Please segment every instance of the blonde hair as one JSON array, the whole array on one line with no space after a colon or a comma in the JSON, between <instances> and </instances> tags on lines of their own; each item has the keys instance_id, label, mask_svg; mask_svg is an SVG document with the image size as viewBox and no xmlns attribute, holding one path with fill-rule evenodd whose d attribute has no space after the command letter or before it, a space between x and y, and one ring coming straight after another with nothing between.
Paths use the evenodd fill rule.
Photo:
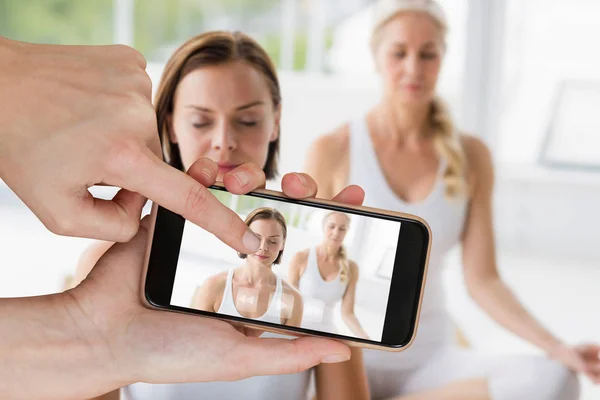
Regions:
<instances>
[{"instance_id":1,"label":"blonde hair","mask_svg":"<svg viewBox=\"0 0 600 400\"><path fill-rule=\"evenodd\" d=\"M346 248L342 245L338 251L338 255L340 259L340 271L339 275L341 283L348 283L351 277L350 266L350 260L349 260ZM323 222L324 227L327 220L331 215L338 214L345 216L348 221L348 227L350 224L350 217L346 214L336 211L332 211L325 215Z\"/></svg>"},{"instance_id":2,"label":"blonde hair","mask_svg":"<svg viewBox=\"0 0 600 400\"><path fill-rule=\"evenodd\" d=\"M443 175L446 197L450 199L467 194L466 173L466 158L458 133L447 106L439 96L435 96L431 102L429 112L427 117L429 132L433 139L435 149L439 157L446 163ZM448 29L447 20L441 7L435 0L382 0L377 4L375 25L371 38L371 48L373 55L381 40L384 28L388 23L400 15L411 12L422 13L430 17L439 27L443 40L444 47Z\"/></svg>"}]
</instances>

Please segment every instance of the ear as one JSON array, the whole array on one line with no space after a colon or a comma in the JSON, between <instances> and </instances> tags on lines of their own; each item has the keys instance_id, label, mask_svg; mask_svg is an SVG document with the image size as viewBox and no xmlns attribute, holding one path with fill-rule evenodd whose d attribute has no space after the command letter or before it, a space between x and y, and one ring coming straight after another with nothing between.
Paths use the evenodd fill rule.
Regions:
<instances>
[{"instance_id":1,"label":"ear","mask_svg":"<svg viewBox=\"0 0 600 400\"><path fill-rule=\"evenodd\" d=\"M173 114L172 112L167 115L166 120L166 126L169 138L169 140L173 143L178 143L177 138L174 132L173 125L172 120L173 122Z\"/></svg>"},{"instance_id":2,"label":"ear","mask_svg":"<svg viewBox=\"0 0 600 400\"><path fill-rule=\"evenodd\" d=\"M272 134L271 135L269 141L273 142L279 138L281 122L281 111L282 109L281 102L277 107L275 111L275 122Z\"/></svg>"}]
</instances>

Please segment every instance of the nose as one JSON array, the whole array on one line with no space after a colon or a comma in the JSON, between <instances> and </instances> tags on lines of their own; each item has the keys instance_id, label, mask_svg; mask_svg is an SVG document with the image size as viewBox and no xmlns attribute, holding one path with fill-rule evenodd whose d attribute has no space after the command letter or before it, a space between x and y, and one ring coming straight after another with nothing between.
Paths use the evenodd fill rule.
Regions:
<instances>
[{"instance_id":1,"label":"nose","mask_svg":"<svg viewBox=\"0 0 600 400\"><path fill-rule=\"evenodd\" d=\"M420 75L421 67L421 62L419 58L418 54L411 54L407 59L405 64L406 72L412 77L417 77Z\"/></svg>"},{"instance_id":2,"label":"nose","mask_svg":"<svg viewBox=\"0 0 600 400\"><path fill-rule=\"evenodd\" d=\"M267 241L266 239L262 239L260 242L259 251L266 251L267 249Z\"/></svg>"},{"instance_id":3,"label":"nose","mask_svg":"<svg viewBox=\"0 0 600 400\"><path fill-rule=\"evenodd\" d=\"M232 151L236 149L236 144L235 135L228 123L223 123L218 126L213 134L211 144L214 150L221 151Z\"/></svg>"}]
</instances>

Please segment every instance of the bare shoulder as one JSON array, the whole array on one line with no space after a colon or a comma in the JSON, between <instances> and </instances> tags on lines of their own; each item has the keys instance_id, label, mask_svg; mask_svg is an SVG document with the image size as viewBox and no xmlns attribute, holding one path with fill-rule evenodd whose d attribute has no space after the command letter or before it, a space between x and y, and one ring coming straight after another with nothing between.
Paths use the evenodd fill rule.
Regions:
<instances>
[{"instance_id":1,"label":"bare shoulder","mask_svg":"<svg viewBox=\"0 0 600 400\"><path fill-rule=\"evenodd\" d=\"M479 138L472 135L466 134L462 134L460 138L469 165L475 166L485 164L491 164L492 157L489 149L487 145Z\"/></svg>"},{"instance_id":2,"label":"bare shoulder","mask_svg":"<svg viewBox=\"0 0 600 400\"><path fill-rule=\"evenodd\" d=\"M227 279L228 271L223 272L219 273L210 277L206 279L202 285L202 290L208 293L214 294L222 292L225 288L226 283Z\"/></svg>"},{"instance_id":3,"label":"bare shoulder","mask_svg":"<svg viewBox=\"0 0 600 400\"><path fill-rule=\"evenodd\" d=\"M317 138L312 144L311 149L317 154L323 154L329 157L333 155L343 153L349 148L349 124L346 123L327 133ZM336 153L331 152L335 150Z\"/></svg>"},{"instance_id":4,"label":"bare shoulder","mask_svg":"<svg viewBox=\"0 0 600 400\"><path fill-rule=\"evenodd\" d=\"M469 179L473 179L476 186L481 186L481 184L491 184L493 180L493 164L491 152L486 144L479 138L472 135L462 134L461 137L461 143L464 150L467 162Z\"/></svg>"},{"instance_id":5,"label":"bare shoulder","mask_svg":"<svg viewBox=\"0 0 600 400\"><path fill-rule=\"evenodd\" d=\"M309 253L309 248L299 251L294 255L292 259L292 263L297 265L301 265L307 262Z\"/></svg>"},{"instance_id":6,"label":"bare shoulder","mask_svg":"<svg viewBox=\"0 0 600 400\"><path fill-rule=\"evenodd\" d=\"M349 125L345 124L328 133L317 138L310 146L308 151L304 169L316 182L319 188L318 197L330 198L345 186L349 167Z\"/></svg>"}]
</instances>

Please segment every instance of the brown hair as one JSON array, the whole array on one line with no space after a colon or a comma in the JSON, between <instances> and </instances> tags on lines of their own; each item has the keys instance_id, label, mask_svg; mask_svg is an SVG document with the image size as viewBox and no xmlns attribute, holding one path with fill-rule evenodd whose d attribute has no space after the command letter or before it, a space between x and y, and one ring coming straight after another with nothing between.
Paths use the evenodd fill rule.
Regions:
<instances>
[{"instance_id":1,"label":"brown hair","mask_svg":"<svg viewBox=\"0 0 600 400\"><path fill-rule=\"evenodd\" d=\"M343 283L348 283L351 277L350 266L350 260L349 260L346 248L342 245L338 251L338 255L340 258L340 281ZM346 214L337 211L334 211L327 213L323 220L323 226L325 226L326 220L331 216L335 214L339 214L345 216L348 221L348 227L350 224L350 217Z\"/></svg>"},{"instance_id":2,"label":"brown hair","mask_svg":"<svg viewBox=\"0 0 600 400\"><path fill-rule=\"evenodd\" d=\"M465 153L460 141L460 138L449 111L446 105L440 97L436 96L431 102L427 120L437 155L447 163L443 175L446 197L451 199L463 195L468 195L466 179L467 162ZM409 7L403 8L399 7L397 11L393 13L376 25L373 31L371 39L371 49L374 54L381 41L383 29L390 21L403 14L411 12L417 12L426 14L438 25L445 44L445 38L448 30L446 23L433 7L440 7L436 2L429 2L423 9L413 10Z\"/></svg>"},{"instance_id":3,"label":"brown hair","mask_svg":"<svg viewBox=\"0 0 600 400\"><path fill-rule=\"evenodd\" d=\"M283 235L283 239L285 242L287 235L287 227L285 218L278 210L271 208L266 207L262 207L254 210L246 217L245 222L247 226L250 226L252 222L259 220L274 220L278 222L282 228ZM279 253L273 264L280 264L284 248ZM243 259L247 258L247 254L242 253L238 252L238 256Z\"/></svg>"},{"instance_id":4,"label":"brown hair","mask_svg":"<svg viewBox=\"0 0 600 400\"><path fill-rule=\"evenodd\" d=\"M189 73L202 67L218 65L230 62L243 61L257 70L264 76L270 90L274 108L278 107L281 103L281 93L275 66L266 51L252 38L240 32L234 32L215 31L198 35L190 39L177 49L168 61L164 69L155 97L155 105L158 127L165 161L177 168L183 170L178 144L170 142L168 117L173 111L175 92L180 81ZM278 136L276 140L269 143L268 153L266 163L263 169L267 179L273 179L277 173L277 162L280 141Z\"/></svg>"}]
</instances>

